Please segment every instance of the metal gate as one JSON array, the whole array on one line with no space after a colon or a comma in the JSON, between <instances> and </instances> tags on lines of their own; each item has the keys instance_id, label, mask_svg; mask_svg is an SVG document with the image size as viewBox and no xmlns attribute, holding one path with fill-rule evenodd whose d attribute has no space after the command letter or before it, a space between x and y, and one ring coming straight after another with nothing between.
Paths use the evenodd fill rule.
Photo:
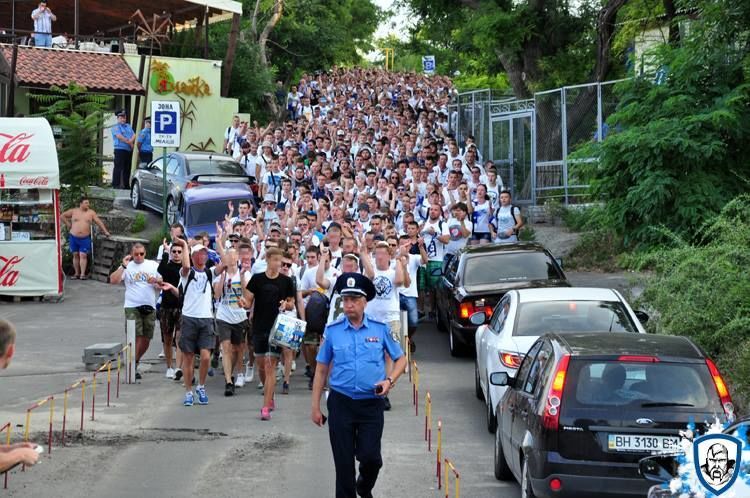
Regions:
<instances>
[{"instance_id":1,"label":"metal gate","mask_svg":"<svg viewBox=\"0 0 750 498\"><path fill-rule=\"evenodd\" d=\"M532 204L536 203L535 166L535 141L534 124L535 118L533 101L515 101L493 107L490 117L490 129L489 156L494 163L506 189L510 190L513 195L513 201L517 204Z\"/></svg>"}]
</instances>

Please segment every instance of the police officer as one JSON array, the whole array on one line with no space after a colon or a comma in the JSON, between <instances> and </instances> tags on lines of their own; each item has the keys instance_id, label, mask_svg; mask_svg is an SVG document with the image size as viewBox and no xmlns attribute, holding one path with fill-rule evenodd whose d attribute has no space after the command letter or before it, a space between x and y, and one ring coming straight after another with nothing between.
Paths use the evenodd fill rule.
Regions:
<instances>
[{"instance_id":1,"label":"police officer","mask_svg":"<svg viewBox=\"0 0 750 498\"><path fill-rule=\"evenodd\" d=\"M322 426L326 420L320 409L320 400L330 368L330 391L327 404L330 419L329 432L336 471L336 498L370 497L382 464L381 441L384 423L384 399L406 368L406 360L397 338L390 335L388 326L367 316L364 311L367 302L375 298L374 284L363 275L356 273L343 273L336 282L343 302L344 316L327 325L318 355L313 387L311 419L316 425ZM393 359L392 370L385 373L385 353ZM359 477L355 480L355 456L359 463Z\"/></svg>"}]
</instances>

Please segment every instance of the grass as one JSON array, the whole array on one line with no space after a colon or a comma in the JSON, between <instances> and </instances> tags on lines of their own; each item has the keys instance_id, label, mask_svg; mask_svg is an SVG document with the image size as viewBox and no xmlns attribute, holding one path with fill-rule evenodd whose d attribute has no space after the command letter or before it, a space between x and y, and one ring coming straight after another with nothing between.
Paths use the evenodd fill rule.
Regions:
<instances>
[{"instance_id":1,"label":"grass","mask_svg":"<svg viewBox=\"0 0 750 498\"><path fill-rule=\"evenodd\" d=\"M143 231L146 227L146 218L145 214L141 213L136 213L133 222L131 226L131 233L138 233Z\"/></svg>"}]
</instances>

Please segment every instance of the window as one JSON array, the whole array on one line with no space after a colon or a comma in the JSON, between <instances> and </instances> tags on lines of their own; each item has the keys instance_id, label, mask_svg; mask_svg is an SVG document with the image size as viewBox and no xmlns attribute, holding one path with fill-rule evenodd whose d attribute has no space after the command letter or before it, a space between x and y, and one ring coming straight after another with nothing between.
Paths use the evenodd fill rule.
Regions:
<instances>
[{"instance_id":1,"label":"window","mask_svg":"<svg viewBox=\"0 0 750 498\"><path fill-rule=\"evenodd\" d=\"M527 376L531 368L533 362L537 353L542 346L542 342L536 342L530 349L522 362L517 375L515 385L520 388L524 385Z\"/></svg>"},{"instance_id":2,"label":"window","mask_svg":"<svg viewBox=\"0 0 750 498\"><path fill-rule=\"evenodd\" d=\"M459 257L454 257L450 262L447 268L446 276L448 281L455 284L457 279L457 270L459 262Z\"/></svg>"},{"instance_id":3,"label":"window","mask_svg":"<svg viewBox=\"0 0 750 498\"><path fill-rule=\"evenodd\" d=\"M563 333L568 332L637 332L637 328L631 319L624 305L617 301L606 302L600 301L550 301L546 302L532 302L520 304L518 317L513 336L540 336L549 332Z\"/></svg>"},{"instance_id":4,"label":"window","mask_svg":"<svg viewBox=\"0 0 750 498\"><path fill-rule=\"evenodd\" d=\"M149 166L149 168L151 172L156 173L156 172L161 173L162 170L163 158L160 157L152 162Z\"/></svg>"},{"instance_id":5,"label":"window","mask_svg":"<svg viewBox=\"0 0 750 498\"><path fill-rule=\"evenodd\" d=\"M170 157L168 163L167 167L167 171L168 175L179 175L180 173L181 168L180 167L180 163L178 159L174 157Z\"/></svg>"},{"instance_id":6,"label":"window","mask_svg":"<svg viewBox=\"0 0 750 498\"><path fill-rule=\"evenodd\" d=\"M497 306L494 311L492 318L489 325L490 329L496 334L499 334L501 329L503 328L504 324L507 319L510 306L510 296L506 295Z\"/></svg>"},{"instance_id":7,"label":"window","mask_svg":"<svg viewBox=\"0 0 750 498\"><path fill-rule=\"evenodd\" d=\"M554 359L552 347L546 340L543 344L532 365L527 380L525 381L523 389L526 393L534 395L538 394L539 386L544 384L544 372L548 370L548 365L552 363Z\"/></svg>"},{"instance_id":8,"label":"window","mask_svg":"<svg viewBox=\"0 0 750 498\"><path fill-rule=\"evenodd\" d=\"M227 209L227 203L230 199L218 200L196 203L188 206L187 219L188 226L203 225L212 225L224 219ZM234 205L238 206L241 201L248 200L248 198L240 198L238 199L231 199Z\"/></svg>"},{"instance_id":9,"label":"window","mask_svg":"<svg viewBox=\"0 0 750 498\"><path fill-rule=\"evenodd\" d=\"M705 364L657 363L648 363L605 361L588 361L586 362L573 362L571 370L571 384L575 386L575 404L584 407L630 407L639 409L657 408L672 405L677 409L681 407L691 410L700 409L722 413L712 380Z\"/></svg>"},{"instance_id":10,"label":"window","mask_svg":"<svg viewBox=\"0 0 750 498\"><path fill-rule=\"evenodd\" d=\"M473 285L491 284L521 281L563 279L554 262L548 255L542 252L502 252L498 253L472 257L467 260L464 276L467 283Z\"/></svg>"},{"instance_id":11,"label":"window","mask_svg":"<svg viewBox=\"0 0 750 498\"><path fill-rule=\"evenodd\" d=\"M187 162L187 174L191 176L198 175L245 175L245 172L242 168L239 163L223 159L215 159L211 160L207 159L192 159Z\"/></svg>"}]
</instances>

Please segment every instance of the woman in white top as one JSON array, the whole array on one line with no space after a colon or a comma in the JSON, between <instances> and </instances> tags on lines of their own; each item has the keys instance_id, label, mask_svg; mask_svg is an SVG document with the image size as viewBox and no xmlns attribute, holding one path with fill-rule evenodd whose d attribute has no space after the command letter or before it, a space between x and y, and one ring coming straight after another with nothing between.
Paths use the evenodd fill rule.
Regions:
<instances>
[{"instance_id":1,"label":"woman in white top","mask_svg":"<svg viewBox=\"0 0 750 498\"><path fill-rule=\"evenodd\" d=\"M490 223L492 219L493 212L492 201L487 198L487 187L483 184L478 184L476 191L476 197L472 202L468 204L469 211L474 225L470 243L474 245L488 244L492 239Z\"/></svg>"}]
</instances>

